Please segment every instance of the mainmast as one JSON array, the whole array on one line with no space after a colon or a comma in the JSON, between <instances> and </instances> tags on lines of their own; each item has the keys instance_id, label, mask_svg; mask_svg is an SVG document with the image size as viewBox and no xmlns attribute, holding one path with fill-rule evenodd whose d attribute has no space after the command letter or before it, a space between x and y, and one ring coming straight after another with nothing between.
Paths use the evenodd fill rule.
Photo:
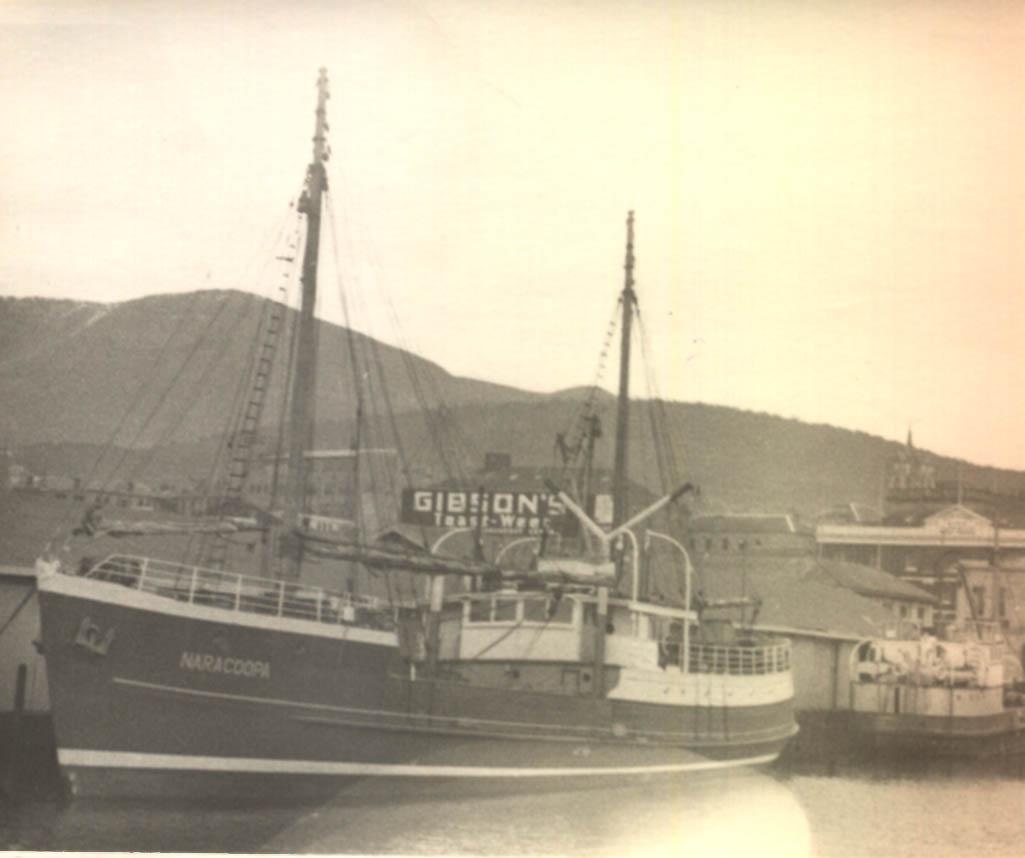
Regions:
<instances>
[{"instance_id":1,"label":"mainmast","mask_svg":"<svg viewBox=\"0 0 1025 858\"><path fill-rule=\"evenodd\" d=\"M314 431L317 351L317 332L315 315L322 195L327 185L324 163L327 159L326 135L326 103L329 95L326 69L321 68L317 82L318 96L313 144L313 157L307 171L305 187L299 201L298 211L306 216L306 236L301 278L302 292L293 375L291 382L291 402L289 422L288 485L286 512L288 519L285 526L289 529L299 524L299 518L306 510L306 493L305 452L312 448ZM298 546L286 565L288 577L298 578L302 547Z\"/></svg>"},{"instance_id":2,"label":"mainmast","mask_svg":"<svg viewBox=\"0 0 1025 858\"><path fill-rule=\"evenodd\" d=\"M621 296L621 308L622 314L621 331L620 375L619 384L613 482L613 528L625 522L627 515L627 454L629 411L629 391L631 336L631 326L636 300L634 289L634 257L633 253L634 235L634 213L630 210L627 221L627 237L624 286Z\"/></svg>"}]
</instances>

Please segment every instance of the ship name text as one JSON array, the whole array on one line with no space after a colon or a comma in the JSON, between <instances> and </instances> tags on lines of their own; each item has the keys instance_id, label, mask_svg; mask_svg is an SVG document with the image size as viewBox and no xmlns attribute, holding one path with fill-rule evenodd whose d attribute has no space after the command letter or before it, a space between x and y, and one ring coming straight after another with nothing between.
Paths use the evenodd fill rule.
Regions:
<instances>
[{"instance_id":1,"label":"ship name text","mask_svg":"<svg viewBox=\"0 0 1025 858\"><path fill-rule=\"evenodd\" d=\"M180 669L211 673L215 673L235 675L251 678L270 679L270 663L264 661L185 651L182 653L179 665Z\"/></svg>"}]
</instances>

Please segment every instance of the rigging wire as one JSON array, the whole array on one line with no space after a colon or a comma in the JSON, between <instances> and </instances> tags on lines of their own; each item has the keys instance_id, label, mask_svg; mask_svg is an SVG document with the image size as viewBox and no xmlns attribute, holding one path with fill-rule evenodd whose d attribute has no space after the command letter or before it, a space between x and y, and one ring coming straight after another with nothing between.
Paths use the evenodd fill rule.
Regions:
<instances>
[{"instance_id":1,"label":"rigging wire","mask_svg":"<svg viewBox=\"0 0 1025 858\"><path fill-rule=\"evenodd\" d=\"M648 412L662 492L668 492L680 484L680 467L672 441L671 424L665 402L661 395L651 355L650 337L638 306L636 314L640 335L642 355L648 391ZM670 505L668 514L680 530L688 530L686 521L687 513L678 505ZM693 564L698 589L704 589L703 571L700 564Z\"/></svg>"},{"instance_id":2,"label":"rigging wire","mask_svg":"<svg viewBox=\"0 0 1025 858\"><path fill-rule=\"evenodd\" d=\"M356 332L354 310L358 310L369 322L370 316L358 275L354 277L347 291L341 273L338 232L333 195L325 193L340 303L344 319L353 380L357 389L357 436L364 418L369 431L381 432L386 424L398 457L398 474L373 457L368 457L367 468L372 499L378 498L382 481L396 502L398 498L397 476L408 488L414 485L412 461L407 453L406 441L398 420L390 381L383 352L386 347L377 338ZM453 436L451 415L445 407L437 373L430 373L431 365L421 369L424 360L415 358L406 343L394 304L386 290L379 286L374 293L379 305L385 308L398 342L397 353L428 435L429 444L419 447L424 453L433 450L449 478L463 470L460 458L468 446L466 438L456 438L452 449L446 444L450 432ZM388 599L393 604L404 597L403 592L408 589L413 607L421 607L422 601L413 576L394 572L383 575ZM381 270L375 247L371 241L364 241L374 273ZM427 527L420 526L420 538L425 549L431 547ZM351 254L354 238L344 228L341 233ZM421 610L417 612L422 627L426 621ZM431 404L431 393L439 405L435 409Z\"/></svg>"},{"instance_id":3,"label":"rigging wire","mask_svg":"<svg viewBox=\"0 0 1025 858\"><path fill-rule=\"evenodd\" d=\"M354 451L353 485L357 488L355 501L357 524L362 522L362 498L359 490L361 462L360 458L363 427L373 430L376 416L372 381L369 370L369 362L366 352L366 338L357 334L350 306L349 296L343 280L338 240L338 229L331 195L325 192L325 201L329 220L331 245L335 269L337 290L344 322L344 337L349 360L349 366L353 389L355 393L354 430L351 445ZM371 497L376 489L377 472L371 457L367 463L371 486ZM375 515L379 516L380 511L375 508ZM368 417L367 408L371 412Z\"/></svg>"},{"instance_id":4,"label":"rigging wire","mask_svg":"<svg viewBox=\"0 0 1025 858\"><path fill-rule=\"evenodd\" d=\"M658 407L661 401L654 369L649 353L650 346L647 330L638 307L635 311L640 336L642 357L648 398L646 409L652 437L660 486L662 493L670 492L678 484L675 461L665 428L659 419L662 415Z\"/></svg>"},{"instance_id":5,"label":"rigging wire","mask_svg":"<svg viewBox=\"0 0 1025 858\"><path fill-rule=\"evenodd\" d=\"M273 517L281 482L280 473L284 455L286 436L286 415L288 415L293 391L293 372L299 346L298 335L300 316L297 311L285 316L291 319L290 331L286 339L288 346L288 356L285 369L284 382L281 389L280 408L278 414L274 453L271 468L271 479L268 495L267 512ZM297 269L293 269L291 282L286 285L285 305L289 308L298 296L301 284ZM275 535L271 532L264 535L265 547L261 560L263 573L266 575L274 550ZM305 246L304 235L301 231L292 250L296 259L300 259ZM280 552L275 567L276 577L280 577L281 567Z\"/></svg>"},{"instance_id":6,"label":"rigging wire","mask_svg":"<svg viewBox=\"0 0 1025 858\"><path fill-rule=\"evenodd\" d=\"M376 338L357 334L350 310L350 303L342 280L338 246L338 229L332 195L326 192L325 197L337 283L346 329L345 335L350 349L350 360L353 378L357 388L366 388L368 395L362 399L370 406L372 424L378 422L377 398L372 392L379 387L392 438L395 445L399 468L407 486L412 487L413 481L409 460L398 423L380 352L382 347ZM402 582L410 577L397 573L384 573L388 601L396 605L396 594L401 596ZM380 474L371 456L369 469L371 495L376 497ZM393 475L386 470L388 487L396 500L398 494ZM420 527L420 533L424 547L429 547L430 543L426 528ZM409 582L414 604L420 605L415 586L410 578ZM352 295L353 303L361 304L359 289L355 288ZM356 350L361 353L366 369L361 372ZM375 505L376 516L380 522L385 519ZM362 497L357 497L355 503L362 505Z\"/></svg>"},{"instance_id":7,"label":"rigging wire","mask_svg":"<svg viewBox=\"0 0 1025 858\"><path fill-rule=\"evenodd\" d=\"M405 342L394 304L383 287L379 292L399 342L397 352L409 381L411 390L426 427L433 448L441 461L446 474L450 477L459 469L453 463L444 443L442 427L435 411L430 405L421 376L411 352ZM381 344L376 338L363 335L361 339L367 352L368 379L373 383L379 388L399 457L401 470L407 486L412 488L413 478L410 458L407 454L397 417L390 385L386 373ZM337 229L333 201L329 195L328 209L333 238ZM363 302L357 279L353 293L353 302L362 306ZM373 245L367 242L375 271L379 268ZM425 531L423 537L426 545L427 539Z\"/></svg>"},{"instance_id":8,"label":"rigging wire","mask_svg":"<svg viewBox=\"0 0 1025 858\"><path fill-rule=\"evenodd\" d=\"M594 377L587 394L574 412L566 430L557 437L557 445L563 456L561 479L565 479L570 471L576 467L583 449L585 439L589 430L587 421L596 414L597 398L601 390L600 386L606 370L608 356L612 347L612 341L618 328L619 310L622 300L621 295L614 304L610 320L606 328ZM572 439L566 443L564 439L572 433Z\"/></svg>"},{"instance_id":9,"label":"rigging wire","mask_svg":"<svg viewBox=\"0 0 1025 858\"><path fill-rule=\"evenodd\" d=\"M148 371L142 377L137 385L128 405L122 413L120 418L104 444L83 480L83 485L88 488L107 455L113 448L116 440L128 419L142 400L147 386L148 374L163 362L172 342L184 327L185 320L192 316L196 308L201 291L195 291L191 296L184 312L180 315L152 361ZM51 533L50 542L54 541L68 526L73 515L73 510L69 507ZM101 487L105 489L107 484L101 483Z\"/></svg>"},{"instance_id":10,"label":"rigging wire","mask_svg":"<svg viewBox=\"0 0 1025 858\"><path fill-rule=\"evenodd\" d=\"M430 443L422 446L423 455L433 451L440 462L442 471L447 478L465 481L467 475L463 464L466 460L465 437L462 447L451 426L453 422L445 406L445 399L440 387L442 371L422 358L417 358L404 332L391 295L380 282L374 296L376 301L382 305L397 344L397 351L417 407L421 414ZM374 243L368 240L362 243L366 246L370 265L375 273L382 270ZM381 369L379 376L384 381L380 344L371 336L369 345ZM358 183L350 182L346 187L358 188ZM425 459L425 465L433 471L431 464ZM345 174L340 159L338 168Z\"/></svg>"},{"instance_id":11,"label":"rigging wire","mask_svg":"<svg viewBox=\"0 0 1025 858\"><path fill-rule=\"evenodd\" d=\"M146 417L132 441L132 445L138 442L155 418L167 404L169 395L186 373L201 350L207 343L207 338L224 315L227 308L232 302L230 292L212 316L194 343L185 360L180 366L168 384L163 388L157 401ZM128 478L132 478L150 464L159 449L170 440L185 420L192 412L198 402L198 398L192 400L177 413L155 442L150 445L148 453L130 469ZM199 378L208 381L212 372L224 358L234 341L231 336L224 336L220 348L208 362L206 367L199 373ZM245 323L257 302L247 301L240 322ZM114 471L120 469L132 449L130 445L125 450Z\"/></svg>"},{"instance_id":12,"label":"rigging wire","mask_svg":"<svg viewBox=\"0 0 1025 858\"><path fill-rule=\"evenodd\" d=\"M142 461L140 469L148 466L157 452L168 443L195 408L198 399L194 399L178 412L155 443L151 445L149 455ZM231 337L225 336L218 351L213 355L199 375L200 378L209 379L227 355L233 341ZM204 491L208 499L215 483L215 477L219 468L220 446L218 445ZM187 558L191 557L197 538L194 534L190 536L186 543L184 555L181 562L186 563ZM243 314L240 318L240 325L246 324L252 311L258 304L251 300L244 309ZM209 326L197 342L195 352L204 341L211 328ZM215 318L219 318L229 301L224 301ZM182 368L182 374L188 362Z\"/></svg>"},{"instance_id":13,"label":"rigging wire","mask_svg":"<svg viewBox=\"0 0 1025 858\"><path fill-rule=\"evenodd\" d=\"M267 338L272 332L270 327L278 304L287 309L290 283L295 279L298 268L294 251L299 242L301 223L299 213L294 212L291 236L283 228L278 240L282 240L292 255L275 255L276 259L290 263L283 276L285 283L277 286L278 302L272 292L262 297L262 311L232 399L227 422L211 466L207 490L208 498L213 495L222 477L226 479L228 466L225 461L235 444L249 444L248 456L252 458L262 419L253 428L254 438L242 439L242 430L257 378L259 361ZM224 534L209 534L200 538L196 558L197 565L212 551L216 541L228 539ZM218 517L223 521L227 514L222 496L217 508ZM269 394L274 367L272 365L265 381L265 391ZM193 546L190 538L189 549Z\"/></svg>"},{"instance_id":14,"label":"rigging wire","mask_svg":"<svg viewBox=\"0 0 1025 858\"><path fill-rule=\"evenodd\" d=\"M682 479L680 464L673 441L673 423L658 384L653 362L650 357L651 346L647 329L642 320L638 310L638 322L641 332L641 341L643 357L648 378L649 400L649 417L656 440L656 455L662 455L664 471L668 476L668 482L663 481L663 490L669 491L676 487Z\"/></svg>"},{"instance_id":15,"label":"rigging wire","mask_svg":"<svg viewBox=\"0 0 1025 858\"><path fill-rule=\"evenodd\" d=\"M364 389L366 378L361 366L361 358L356 342L356 336L350 312L348 298L342 277L337 238L337 229L331 195L326 190L324 194L329 221L331 244L334 262L337 290L341 306L345 330L344 337L349 359L350 372L356 397L354 438L352 444L354 450L353 483L356 495L354 499L355 519L358 525L361 521L362 499L358 490L359 486L360 451L359 444L363 415ZM357 539L361 538L360 532L357 528Z\"/></svg>"},{"instance_id":16,"label":"rigging wire","mask_svg":"<svg viewBox=\"0 0 1025 858\"><path fill-rule=\"evenodd\" d=\"M225 290L219 306L200 331L190 350L160 394L156 402L112 469L104 487L108 488L138 441L146 432L156 416L167 403L170 394L188 370L229 306L238 296L245 300L245 295L236 290ZM134 480L137 474L144 473L156 456L171 439L199 402L199 397L192 397L188 405L178 411L159 437L149 448L130 468L125 479ZM220 347L199 373L199 378L208 380L229 351L234 339L226 333L220 340ZM260 305L254 300L249 300L246 304L240 317L233 323L243 326L248 322L252 310ZM278 221L275 244L279 243L287 225L288 213ZM190 556L197 537L193 533L186 542L186 554L182 562ZM256 273L256 279L260 280L269 260L265 258ZM205 293L198 291L192 294L195 297Z\"/></svg>"},{"instance_id":17,"label":"rigging wire","mask_svg":"<svg viewBox=\"0 0 1025 858\"><path fill-rule=\"evenodd\" d=\"M110 479L120 469L135 443L139 440L161 408L166 405L169 393L175 388L201 347L206 344L206 339L225 311L231 301L233 290L226 290L225 298L203 328L183 362L173 376L170 382L161 392L154 406L112 470ZM173 434L195 404L195 399L192 404L177 415L177 419L169 431L165 431L159 444L151 446L150 455L144 459L146 466L151 462L155 450ZM230 336L225 336L219 353L201 376L205 380L209 378L209 373L224 355L233 341ZM276 229L274 243L279 243L288 221L289 212L279 220ZM257 273L257 278L261 277L269 260L264 260ZM247 317L252 308L251 303L246 311ZM133 470L133 475L140 470L137 465Z\"/></svg>"}]
</instances>

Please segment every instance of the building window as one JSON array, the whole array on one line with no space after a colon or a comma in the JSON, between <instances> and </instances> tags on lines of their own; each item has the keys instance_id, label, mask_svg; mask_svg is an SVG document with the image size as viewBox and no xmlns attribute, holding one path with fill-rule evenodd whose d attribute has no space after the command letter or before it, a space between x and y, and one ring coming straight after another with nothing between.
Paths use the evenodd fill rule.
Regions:
<instances>
[{"instance_id":1,"label":"building window","mask_svg":"<svg viewBox=\"0 0 1025 858\"><path fill-rule=\"evenodd\" d=\"M730 543L729 538L724 537L722 540L722 551L728 551L730 547Z\"/></svg>"},{"instance_id":2,"label":"building window","mask_svg":"<svg viewBox=\"0 0 1025 858\"><path fill-rule=\"evenodd\" d=\"M901 618L903 619L907 618L908 614L908 609L907 605L902 604L899 608L899 613Z\"/></svg>"},{"instance_id":3,"label":"building window","mask_svg":"<svg viewBox=\"0 0 1025 858\"><path fill-rule=\"evenodd\" d=\"M998 600L997 605L998 617L1003 620L1007 615L1007 593L1006 588L1001 587L998 591Z\"/></svg>"},{"instance_id":4,"label":"building window","mask_svg":"<svg viewBox=\"0 0 1025 858\"><path fill-rule=\"evenodd\" d=\"M710 537L705 537L705 551L706 553L711 551L713 542Z\"/></svg>"}]
</instances>

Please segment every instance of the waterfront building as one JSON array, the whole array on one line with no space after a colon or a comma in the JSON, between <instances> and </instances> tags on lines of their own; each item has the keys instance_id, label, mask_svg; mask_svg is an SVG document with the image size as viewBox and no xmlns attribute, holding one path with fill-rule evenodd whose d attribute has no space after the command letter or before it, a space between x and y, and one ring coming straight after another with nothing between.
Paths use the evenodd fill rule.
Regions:
<instances>
[{"instance_id":1,"label":"waterfront building","mask_svg":"<svg viewBox=\"0 0 1025 858\"><path fill-rule=\"evenodd\" d=\"M45 659L39 644L41 637L39 605L36 586L36 571L31 567L0 565L0 803L6 798L17 800L49 796L57 785L57 764Z\"/></svg>"},{"instance_id":2,"label":"waterfront building","mask_svg":"<svg viewBox=\"0 0 1025 858\"><path fill-rule=\"evenodd\" d=\"M957 569L961 586L957 588L954 600L954 608L957 626L971 631L982 639L1003 640L1014 655L1025 662L1025 559L1001 559L997 563L967 560L959 562Z\"/></svg>"},{"instance_id":3,"label":"waterfront building","mask_svg":"<svg viewBox=\"0 0 1025 858\"><path fill-rule=\"evenodd\" d=\"M700 514L692 516L688 523L688 548L699 555L744 554L806 555L814 551L814 533L811 527L803 524L794 513L727 513L723 514Z\"/></svg>"},{"instance_id":4,"label":"waterfront building","mask_svg":"<svg viewBox=\"0 0 1025 858\"><path fill-rule=\"evenodd\" d=\"M397 450L389 448L355 450L350 449L318 450L305 452L309 512L320 516L354 521L358 512L368 532L374 532L395 523L394 511L397 507L397 487L399 483ZM262 456L253 464L243 488L241 513L249 508L270 512L275 492L279 499L288 483L288 457ZM355 500L358 496L361 500L358 509ZM210 492L214 497L219 493L215 490Z\"/></svg>"},{"instance_id":5,"label":"waterfront building","mask_svg":"<svg viewBox=\"0 0 1025 858\"><path fill-rule=\"evenodd\" d=\"M958 565L966 561L992 562L996 556L1006 559L1017 557L1025 558L1025 529L1002 527L966 506L957 504L930 514L914 526L835 524L821 524L816 528L815 537L820 557L849 560L887 571L930 592L938 599L936 623L940 625L955 625L957 621L956 596L961 584L958 574Z\"/></svg>"},{"instance_id":6,"label":"waterfront building","mask_svg":"<svg viewBox=\"0 0 1025 858\"><path fill-rule=\"evenodd\" d=\"M822 575L832 580L838 585L874 602L890 613L897 626L897 632L900 637L916 637L919 632L934 628L935 620L935 610L940 604L940 598L926 590L898 577L866 565L837 561L819 563L818 568Z\"/></svg>"},{"instance_id":7,"label":"waterfront building","mask_svg":"<svg viewBox=\"0 0 1025 858\"><path fill-rule=\"evenodd\" d=\"M0 565L0 713L12 713L19 704L25 712L44 713L50 710L44 657L36 646L40 634L38 604L35 591L35 573L32 567Z\"/></svg>"}]
</instances>

